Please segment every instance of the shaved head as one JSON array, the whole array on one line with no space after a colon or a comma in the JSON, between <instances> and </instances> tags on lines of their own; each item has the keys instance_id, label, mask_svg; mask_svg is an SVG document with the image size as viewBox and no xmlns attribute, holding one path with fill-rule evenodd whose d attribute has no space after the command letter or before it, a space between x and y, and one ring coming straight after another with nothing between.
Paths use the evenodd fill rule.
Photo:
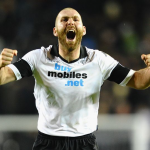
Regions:
<instances>
[{"instance_id":1,"label":"shaved head","mask_svg":"<svg viewBox=\"0 0 150 150\"><path fill-rule=\"evenodd\" d=\"M61 13L65 13L67 11L74 11L78 14L82 21L81 15L74 9L69 7L67 8L65 8L60 11L57 16L55 22L55 26L56 28L59 17L63 14Z\"/></svg>"},{"instance_id":2,"label":"shaved head","mask_svg":"<svg viewBox=\"0 0 150 150\"><path fill-rule=\"evenodd\" d=\"M70 51L70 52L76 49L79 49L83 35L87 34L86 33L86 29L85 26L83 26L82 20L80 15L75 9L71 8L66 8L62 10L58 13L58 14L55 21L55 27L53 28L53 32L54 36L58 37L58 42L60 47L64 47L61 49L65 49L66 51Z\"/></svg>"}]
</instances>

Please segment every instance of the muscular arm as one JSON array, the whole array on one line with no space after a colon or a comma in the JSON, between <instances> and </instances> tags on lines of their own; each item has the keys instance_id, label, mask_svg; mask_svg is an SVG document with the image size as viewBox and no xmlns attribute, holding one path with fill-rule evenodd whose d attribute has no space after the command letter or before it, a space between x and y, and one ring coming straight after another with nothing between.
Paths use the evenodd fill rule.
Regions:
<instances>
[{"instance_id":1,"label":"muscular arm","mask_svg":"<svg viewBox=\"0 0 150 150\"><path fill-rule=\"evenodd\" d=\"M0 85L2 85L16 80L15 74L13 72L9 67L5 66L6 67L2 67L0 70Z\"/></svg>"},{"instance_id":2,"label":"muscular arm","mask_svg":"<svg viewBox=\"0 0 150 150\"><path fill-rule=\"evenodd\" d=\"M0 55L0 85L5 84L9 82L15 81L16 79L15 75L12 70L8 67L7 68L8 63L9 65L13 59L13 57L17 55L17 51L15 50L7 49L3 49L3 50Z\"/></svg>"},{"instance_id":3,"label":"muscular arm","mask_svg":"<svg viewBox=\"0 0 150 150\"><path fill-rule=\"evenodd\" d=\"M150 67L147 67L147 68L139 70L138 72L137 70L127 84L127 86L137 89L141 90L144 89L148 88L150 85Z\"/></svg>"},{"instance_id":4,"label":"muscular arm","mask_svg":"<svg viewBox=\"0 0 150 150\"><path fill-rule=\"evenodd\" d=\"M150 85L150 54L146 55L142 54L144 55L141 55L141 59L144 61L147 66L147 68L142 69L138 71L136 71L130 80L127 84L127 86L137 89L145 89L149 87Z\"/></svg>"}]
</instances>

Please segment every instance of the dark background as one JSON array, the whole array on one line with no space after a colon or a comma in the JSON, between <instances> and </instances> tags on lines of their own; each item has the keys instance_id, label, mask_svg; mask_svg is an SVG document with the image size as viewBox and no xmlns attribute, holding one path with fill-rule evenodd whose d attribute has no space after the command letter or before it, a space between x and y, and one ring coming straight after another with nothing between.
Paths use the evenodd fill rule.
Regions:
<instances>
[{"instance_id":1,"label":"dark background","mask_svg":"<svg viewBox=\"0 0 150 150\"><path fill-rule=\"evenodd\" d=\"M113 57L126 67L137 70L145 67L144 63L141 59L141 54L146 54L150 53L150 0L126 0L122 1L118 0L53 0L0 0L0 52L4 48L18 49L18 54L14 61L16 61L29 51L39 48L42 46L47 47L50 45L57 43L57 38L53 36L53 28L55 23L55 19L60 10L66 7L71 7L76 9L82 16L83 22L87 29L87 33L83 38L82 44L90 48L98 49L107 53ZM99 114L127 114L132 115L147 110L149 111L150 105L150 94L149 89L141 91L136 90L126 87L122 87L112 82L106 81L102 87L100 105ZM35 100L33 95L34 81L34 77L29 77L21 80L0 86L0 115L23 115L36 115L37 111L35 105ZM31 149L36 136L38 132L17 132L0 132L0 150L24 150ZM130 138L131 134L129 131L122 131L103 131L97 134L100 146L100 150L130 150L131 148ZM16 126L19 122L19 119L16 123ZM120 138L125 136L125 139Z\"/></svg>"},{"instance_id":2,"label":"dark background","mask_svg":"<svg viewBox=\"0 0 150 150\"><path fill-rule=\"evenodd\" d=\"M6 48L17 49L18 51L18 55L14 61L16 61L29 51L39 48L42 46L47 47L50 45L57 43L57 38L53 36L53 29L56 16L60 10L66 7L73 7L82 15L83 23L87 29L87 33L83 38L82 44L94 49L98 49L107 53L119 61L124 66L137 70L146 66L141 59L141 54L145 53L146 54L150 53L150 0L139 0L111 1L103 0L99 1L95 0L90 1L78 0L57 0L53 1L49 0L0 0L0 49ZM135 113L143 109L149 109L150 105L150 98L149 89L143 91L139 91L124 87L120 87L119 85L106 81L102 88L99 114L126 114ZM37 114L37 111L35 107L35 100L33 94L34 80L33 76L19 81L0 86L0 114Z\"/></svg>"}]
</instances>

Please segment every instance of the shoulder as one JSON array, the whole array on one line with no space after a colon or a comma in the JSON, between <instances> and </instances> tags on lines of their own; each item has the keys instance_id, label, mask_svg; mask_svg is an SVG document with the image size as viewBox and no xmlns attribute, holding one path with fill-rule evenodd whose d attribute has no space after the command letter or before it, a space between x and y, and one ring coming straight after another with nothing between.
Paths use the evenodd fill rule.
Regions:
<instances>
[{"instance_id":1,"label":"shoulder","mask_svg":"<svg viewBox=\"0 0 150 150\"><path fill-rule=\"evenodd\" d=\"M102 60L105 59L103 60L108 59L113 58L111 56L104 52L97 49L91 49L86 47L86 49L88 57L92 57L96 59L97 58L98 60Z\"/></svg>"},{"instance_id":2,"label":"shoulder","mask_svg":"<svg viewBox=\"0 0 150 150\"><path fill-rule=\"evenodd\" d=\"M22 58L24 59L28 59L28 58L32 59L36 59L40 60L42 56L43 57L48 55L47 54L51 49L51 44L50 46L46 48L42 46L41 48L32 50L25 54Z\"/></svg>"}]
</instances>

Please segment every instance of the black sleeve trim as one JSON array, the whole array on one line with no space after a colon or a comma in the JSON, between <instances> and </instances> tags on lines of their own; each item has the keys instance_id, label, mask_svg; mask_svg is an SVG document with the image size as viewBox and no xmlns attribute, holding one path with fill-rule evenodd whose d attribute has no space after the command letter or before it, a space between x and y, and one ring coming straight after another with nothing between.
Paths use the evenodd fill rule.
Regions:
<instances>
[{"instance_id":1,"label":"black sleeve trim","mask_svg":"<svg viewBox=\"0 0 150 150\"><path fill-rule=\"evenodd\" d=\"M22 78L32 76L32 71L30 66L25 60L21 59L20 60L16 62L13 64L19 71L22 77Z\"/></svg>"},{"instance_id":2,"label":"black sleeve trim","mask_svg":"<svg viewBox=\"0 0 150 150\"><path fill-rule=\"evenodd\" d=\"M119 84L124 80L128 73L129 73L130 69L124 67L120 64L118 64L113 70L110 76L107 80L112 81L113 81Z\"/></svg>"}]
</instances>

